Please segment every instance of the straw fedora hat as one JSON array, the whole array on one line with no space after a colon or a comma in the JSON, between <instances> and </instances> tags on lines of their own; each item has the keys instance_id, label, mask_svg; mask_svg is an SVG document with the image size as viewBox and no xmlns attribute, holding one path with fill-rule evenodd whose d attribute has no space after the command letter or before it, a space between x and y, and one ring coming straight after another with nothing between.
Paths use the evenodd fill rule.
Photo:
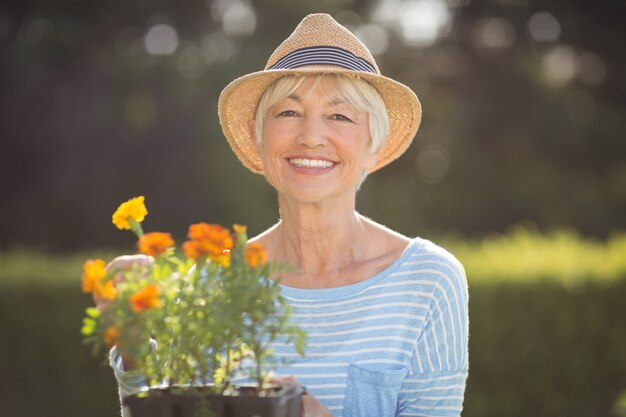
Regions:
<instances>
[{"instance_id":1,"label":"straw fedora hat","mask_svg":"<svg viewBox=\"0 0 626 417\"><path fill-rule=\"evenodd\" d=\"M233 150L243 165L255 173L263 174L263 166L257 148L256 141L250 134L248 123L255 118L256 108L263 93L275 80L287 75L341 74L365 80L375 87L382 97L386 107L389 119L389 133L371 173L388 164L403 154L412 141L419 126L421 118L421 105L415 94L409 87L382 75L373 57L365 45L353 34L327 14L311 14L304 18L289 37L280 44L270 57L263 71L254 72L236 79L226 86L220 95L218 105L218 115L223 132Z\"/></svg>"}]
</instances>

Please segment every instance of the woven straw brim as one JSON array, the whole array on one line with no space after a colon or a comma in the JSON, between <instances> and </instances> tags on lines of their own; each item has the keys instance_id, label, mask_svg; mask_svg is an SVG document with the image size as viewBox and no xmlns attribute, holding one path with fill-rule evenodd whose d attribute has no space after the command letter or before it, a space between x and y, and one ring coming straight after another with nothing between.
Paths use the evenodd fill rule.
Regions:
<instances>
[{"instance_id":1,"label":"woven straw brim","mask_svg":"<svg viewBox=\"0 0 626 417\"><path fill-rule=\"evenodd\" d=\"M412 142L421 121L421 105L413 91L403 84L381 75L345 69L335 66L308 66L295 69L265 70L243 76L231 82L221 93L218 105L218 114L222 129L231 147L243 165L255 173L263 174L263 165L259 156L255 139L250 134L249 122L255 118L256 110L261 96L272 83L281 77L288 75L339 74L363 79L373 85L381 95L386 106L389 119L389 130L387 139L380 151L377 162L369 172L373 172L388 164L403 154Z\"/></svg>"}]
</instances>

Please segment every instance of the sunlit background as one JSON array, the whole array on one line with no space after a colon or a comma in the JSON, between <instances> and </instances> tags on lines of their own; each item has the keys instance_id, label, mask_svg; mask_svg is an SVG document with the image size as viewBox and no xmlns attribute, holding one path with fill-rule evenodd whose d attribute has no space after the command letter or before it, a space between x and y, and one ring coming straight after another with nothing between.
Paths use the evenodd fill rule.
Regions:
<instances>
[{"instance_id":1,"label":"sunlit background","mask_svg":"<svg viewBox=\"0 0 626 417\"><path fill-rule=\"evenodd\" d=\"M424 119L413 146L397 163L369 178L360 196L359 210L409 235L437 235L451 232L472 236L505 231L511 224L530 223L542 229L570 226L588 235L603 237L626 226L626 142L623 7L619 1L594 4L582 1L556 4L518 0L428 0L322 1L316 6L285 1L206 0L174 4L164 0L137 0L130 2L18 2L0 8L1 97L0 152L2 203L0 210L0 248L36 245L53 251L120 244L124 240L105 221L119 200L140 194L146 195L153 226L182 236L188 223L201 220L248 223L254 232L264 229L277 219L273 194L261 178L247 173L227 147L216 118L216 100L222 88L234 78L263 67L268 56L307 12L326 11L358 35L374 53L384 73L412 87L423 103Z\"/></svg>"},{"instance_id":2,"label":"sunlit background","mask_svg":"<svg viewBox=\"0 0 626 417\"><path fill-rule=\"evenodd\" d=\"M592 266L577 274L571 270L597 246L614 247L611 257L619 284L608 292L619 306L626 296L623 246L610 246L626 227L626 2L576 0L565 2L529 0L318 0L312 3L289 0L134 0L99 2L15 0L0 4L0 279L28 280L12 256L23 251L60 257L38 271L59 273L67 291L77 291L79 271L60 267L56 260L83 252L131 248L130 237L111 226L110 215L121 201L144 194L150 213L144 226L151 230L169 231L181 242L190 222L246 223L253 234L271 226L278 218L274 192L262 178L243 169L223 138L217 118L217 99L221 90L234 78L263 68L269 55L307 13L327 11L368 45L384 74L411 86L423 103L423 122L412 146L397 162L369 177L358 195L359 211L407 235L447 242L463 254L486 242L499 250L507 247L506 235L519 244L498 256L510 256L550 235L558 242L543 250L568 264L566 297L591 297L607 309L609 316L590 319L589 334L597 342L573 361L571 375L561 369L528 389L528 376L497 381L485 355L499 354L491 326L500 325L507 341L536 301L541 300L533 318L582 311L581 300L550 310L551 296L538 296L529 288L506 306L488 301L500 294L486 283L496 262L486 251L467 259L471 295L475 294L472 318L474 365L469 383L466 416L572 415L618 416L618 394L626 388L626 364L601 365L626 346L624 316L588 278L613 274ZM49 340L9 318L0 339L0 359L18 355L22 362L1 362L10 377L0 382L0 406L18 392L48 392L24 387L46 380L33 368L29 377L15 375ZM114 410L114 388L107 370L93 365L88 378L100 378L107 389L81 396ZM24 291L24 315L54 311L57 305L41 294L39 299L30 293L38 278ZM68 342L61 364L80 356L81 370L96 361ZM45 415L97 415L84 404L61 412L56 403ZM590 395L574 407L559 407L575 385ZM520 282L533 254L504 264L517 266L514 282ZM512 346L519 369L527 369L531 351ZM592 382L600 389L589 391L590 375L576 372L582 365L601 370ZM568 344L583 335L564 317L557 329L570 329ZM0 316L18 318L15 305L0 303ZM501 309L509 308L516 323L496 323ZM10 408L12 415L35 415L31 406ZM78 326L69 312L67 336L75 339ZM529 276L560 275L551 270L528 268ZM18 299L14 287L6 286L2 300ZM77 317L88 300L76 293ZM70 377L55 367L57 385ZM69 395L65 391L40 398L40 402ZM576 255L564 247L580 239ZM596 266L610 264L598 254ZM550 352L555 347L545 343L539 351ZM537 369L554 359L541 359ZM510 387L506 395L493 392ZM540 335L556 333L542 328ZM600 344L600 336L612 335Z\"/></svg>"}]
</instances>

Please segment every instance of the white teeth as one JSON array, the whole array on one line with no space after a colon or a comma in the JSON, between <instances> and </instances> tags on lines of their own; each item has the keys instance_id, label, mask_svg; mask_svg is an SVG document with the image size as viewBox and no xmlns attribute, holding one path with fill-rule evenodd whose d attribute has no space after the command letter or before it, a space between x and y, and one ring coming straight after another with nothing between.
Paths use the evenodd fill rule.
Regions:
<instances>
[{"instance_id":1,"label":"white teeth","mask_svg":"<svg viewBox=\"0 0 626 417\"><path fill-rule=\"evenodd\" d=\"M311 168L331 168L334 164L330 161L310 159L295 158L293 159L289 159L290 163L296 166Z\"/></svg>"}]
</instances>

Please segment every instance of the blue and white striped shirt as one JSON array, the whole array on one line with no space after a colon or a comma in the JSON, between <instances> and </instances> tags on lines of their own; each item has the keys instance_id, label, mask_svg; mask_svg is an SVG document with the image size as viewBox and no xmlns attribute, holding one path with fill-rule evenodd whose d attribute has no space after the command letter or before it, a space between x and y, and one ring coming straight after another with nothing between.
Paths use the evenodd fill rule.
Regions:
<instances>
[{"instance_id":1,"label":"blue and white striped shirt","mask_svg":"<svg viewBox=\"0 0 626 417\"><path fill-rule=\"evenodd\" d=\"M461 264L448 252L428 241L417 238L411 241L399 259L377 275L354 284L334 288L302 289L282 286L282 294L293 308L293 320L308 333L306 356L302 358L290 344L276 343L273 348L276 359L289 364L276 368L277 375L293 375L337 417L457 416L461 414L468 367L468 295L465 274ZM116 373L122 397L134 389L138 376L121 372L118 367Z\"/></svg>"},{"instance_id":2,"label":"blue and white striped shirt","mask_svg":"<svg viewBox=\"0 0 626 417\"><path fill-rule=\"evenodd\" d=\"M293 320L308 333L306 357L300 357L289 344L275 345L275 356L279 359L293 359L295 363L277 369L277 374L292 374L337 417L434 416L460 416L468 367L468 300L467 285L463 268L453 256L436 245L421 239L413 239L398 260L376 276L354 284L335 288L313 289L282 288L282 294L293 308Z\"/></svg>"}]
</instances>

